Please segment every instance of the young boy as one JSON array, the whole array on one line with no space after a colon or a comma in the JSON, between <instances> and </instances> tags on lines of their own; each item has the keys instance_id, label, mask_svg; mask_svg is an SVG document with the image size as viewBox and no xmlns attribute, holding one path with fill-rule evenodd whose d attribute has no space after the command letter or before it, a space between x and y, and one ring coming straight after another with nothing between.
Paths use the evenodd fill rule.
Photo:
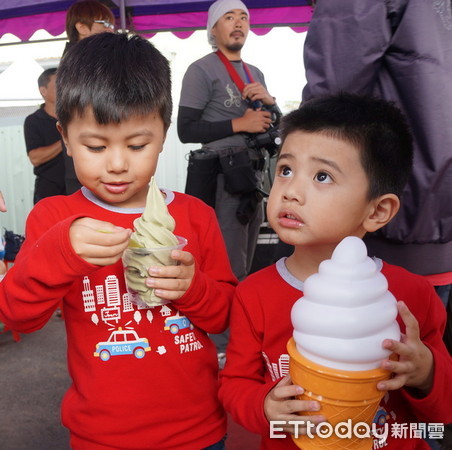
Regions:
<instances>
[{"instance_id":1,"label":"young boy","mask_svg":"<svg viewBox=\"0 0 452 450\"><path fill-rule=\"evenodd\" d=\"M409 175L412 161L411 138L403 117L397 109L385 101L343 94L309 101L284 118L282 129L282 146L277 162L275 179L268 202L268 217L271 225L283 241L296 247L292 255L250 276L237 288L230 318L231 337L227 353L226 366L221 375L220 399L236 421L251 431L262 435L262 449L297 449L289 435L270 439L270 421L310 421L315 424L329 419L318 413L317 417L296 414L303 411L318 411L320 406L317 402L296 400L294 396L303 393L303 386L294 386L287 374L287 354L286 345L293 331L289 314L294 302L303 295L303 281L317 271L321 261L330 258L335 247L346 236L364 237L366 233L378 230L393 218L399 207L399 198ZM445 311L433 288L421 277L379 261L389 284L389 289L399 301L399 323L404 336L401 343L386 339L381 345L399 355L399 362L385 360L381 366L393 372L392 379L378 384L378 389L388 391L381 402L379 412L391 426L395 422L407 428L400 439L389 435L386 448L402 449L429 448L422 439L409 437L415 434L410 426L417 426L419 422L450 422L452 418L450 405L452 364L441 338L445 324ZM290 433L294 431L293 425L286 424L283 431ZM306 434L306 426L298 431Z\"/></svg>"},{"instance_id":2,"label":"young boy","mask_svg":"<svg viewBox=\"0 0 452 450\"><path fill-rule=\"evenodd\" d=\"M11 270L0 286L0 320L16 331L31 332L44 326L62 300L68 340L68 365L73 382L63 401L62 422L70 430L71 447L77 449L202 449L221 442L226 432L225 414L217 398L217 361L215 347L206 334L222 332L227 326L229 307L236 282L229 265L224 243L213 211L196 198L165 190L162 194L176 223L175 233L188 239L185 251L172 251L179 266L151 267L146 282L161 298L171 301L163 306L145 309L134 307L126 290L121 256L127 246L134 220L143 213L150 179L154 174L170 121L172 106L170 72L167 60L148 42L137 36L103 33L83 40L67 53L58 70L57 88L59 128L84 188L69 197L59 196L45 199L32 210L27 221L25 242ZM146 350L133 353L138 346Z\"/></svg>"}]
</instances>

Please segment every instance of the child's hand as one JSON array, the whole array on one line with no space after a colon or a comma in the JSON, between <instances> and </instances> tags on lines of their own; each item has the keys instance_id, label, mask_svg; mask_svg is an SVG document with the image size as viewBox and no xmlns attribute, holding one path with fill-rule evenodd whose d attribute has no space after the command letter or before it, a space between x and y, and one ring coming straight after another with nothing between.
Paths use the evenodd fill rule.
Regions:
<instances>
[{"instance_id":1,"label":"child's hand","mask_svg":"<svg viewBox=\"0 0 452 450\"><path fill-rule=\"evenodd\" d=\"M173 250L171 254L172 258L180 262L180 265L174 266L154 266L150 267L148 272L151 277L146 279L146 285L155 289L155 295L166 300L177 300L183 296L190 286L194 276L195 270L195 262L192 254L188 252L180 250Z\"/></svg>"},{"instance_id":2,"label":"child's hand","mask_svg":"<svg viewBox=\"0 0 452 450\"><path fill-rule=\"evenodd\" d=\"M264 411L268 421L286 421L285 425L278 425L287 433L294 433L294 425L286 422L293 421L300 421L309 422L312 424L318 424L327 420L324 416L316 415L307 415L305 416L297 414L298 411L318 411L321 405L315 401L311 401L299 400L294 397L301 394L305 391L299 386L293 385L291 381L290 376L286 376L268 393L264 401ZM306 434L306 426L298 426L298 434ZM311 427L311 432L315 431Z\"/></svg>"},{"instance_id":3,"label":"child's hand","mask_svg":"<svg viewBox=\"0 0 452 450\"><path fill-rule=\"evenodd\" d=\"M378 383L377 388L381 390L395 390L405 386L418 389L421 396L427 395L431 390L433 379L433 356L428 347L424 345L420 339L418 322L404 302L400 301L397 306L400 315L406 327L406 334L402 335L401 342L394 341L389 339L384 340L383 347L399 355L399 361L385 360L382 364L383 368L391 371L394 375L392 379Z\"/></svg>"},{"instance_id":4,"label":"child's hand","mask_svg":"<svg viewBox=\"0 0 452 450\"><path fill-rule=\"evenodd\" d=\"M72 247L79 256L89 263L101 266L107 266L115 263L121 258L123 251L127 248L131 230L116 226L110 223L86 217L75 220L71 225L69 235Z\"/></svg>"}]
</instances>

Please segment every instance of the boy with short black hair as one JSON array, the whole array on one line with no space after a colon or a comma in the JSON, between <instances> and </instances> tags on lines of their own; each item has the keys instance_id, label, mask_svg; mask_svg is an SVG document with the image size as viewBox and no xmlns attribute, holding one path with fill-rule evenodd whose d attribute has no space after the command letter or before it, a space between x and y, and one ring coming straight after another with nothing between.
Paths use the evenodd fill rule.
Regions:
<instances>
[{"instance_id":1,"label":"boy with short black hair","mask_svg":"<svg viewBox=\"0 0 452 450\"><path fill-rule=\"evenodd\" d=\"M73 382L63 402L62 418L71 435L71 449L182 449L221 448L226 431L226 416L217 398L218 369L215 347L206 334L222 332L227 325L230 301L236 282L229 265L224 243L213 210L194 197L165 190L161 192L176 223L174 233L189 240L184 252L176 249L172 254L180 265L150 268L146 282L167 305L151 308L133 306L126 288L121 257L128 244L133 221L143 213L150 179L154 174L170 121L172 104L169 62L148 42L137 36L103 33L83 40L70 50L61 63L57 79L59 129L74 161L77 174L84 187L71 196L46 198L32 210L27 221L25 242L15 262L0 287L0 320L16 331L31 332L44 326L62 300L68 339L68 365ZM134 352L138 344L146 348L146 352Z\"/></svg>"},{"instance_id":2,"label":"boy with short black hair","mask_svg":"<svg viewBox=\"0 0 452 450\"><path fill-rule=\"evenodd\" d=\"M226 366L221 375L220 398L235 420L250 430L262 435L262 449L297 449L289 435L295 429L288 421L307 421L316 424L329 419L319 412L315 416L297 415L303 411L319 411L319 402L296 400L295 396L303 393L303 386L292 385L288 375L286 345L293 332L290 315L293 304L303 295L303 284L307 277L317 272L320 262L331 258L333 250L346 235L363 238L366 233L378 230L393 218L399 207L399 197L409 175L412 163L411 137L405 120L399 110L386 101L344 94L310 100L285 117L282 123L282 146L278 157L275 180L269 197L267 214L272 227L283 241L294 246L294 254L250 276L237 288L230 318L231 337L227 352ZM389 283L389 289L398 300L399 322L403 336L400 343L386 338L382 345L399 356L399 361L384 360L382 367L393 372L392 379L377 384L379 390L388 391L381 402L379 411L389 426L395 422L411 431L398 438L390 433L384 448L405 449L429 448L427 444L412 431L421 422L438 422L443 424L452 421L452 413L450 408L452 363L442 340L445 323L445 311L432 286L424 278L376 259ZM285 421L284 430L288 434L285 439L270 438L270 424L272 420ZM305 426L297 430L306 435Z\"/></svg>"}]
</instances>

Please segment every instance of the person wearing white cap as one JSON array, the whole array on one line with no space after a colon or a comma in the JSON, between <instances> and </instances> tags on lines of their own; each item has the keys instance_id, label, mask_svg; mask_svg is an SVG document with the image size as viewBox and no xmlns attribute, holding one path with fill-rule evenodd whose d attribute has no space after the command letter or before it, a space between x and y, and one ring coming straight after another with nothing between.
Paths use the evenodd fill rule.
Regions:
<instances>
[{"instance_id":1,"label":"person wearing white cap","mask_svg":"<svg viewBox=\"0 0 452 450\"><path fill-rule=\"evenodd\" d=\"M242 62L241 53L250 29L250 14L245 4L239 0L219 0L210 5L207 24L207 37L214 51L190 65L183 80L178 117L178 131L181 142L203 143L202 152L192 154L192 163L195 158L199 161L206 160L222 172L218 157L243 152L238 159L250 157L255 168L253 172L255 188L260 187L264 154L263 148L253 144L253 138L267 133L272 128L273 110L278 110L274 99L267 90L263 73L258 68ZM201 181L198 174L194 175L205 192L201 193L194 192L190 177L193 167L189 167L189 174L186 191L201 198L215 208L228 249L233 271L239 280L245 278L249 272L263 215L260 201L255 201L257 189L238 186L233 181L230 187L229 173L221 173L211 178L212 184L207 188L207 180ZM227 161L234 163L234 156Z\"/></svg>"},{"instance_id":2,"label":"person wearing white cap","mask_svg":"<svg viewBox=\"0 0 452 450\"><path fill-rule=\"evenodd\" d=\"M233 271L239 280L244 279L250 272L260 227L263 220L262 198L260 191L267 144L272 147L276 129L273 123L280 113L274 99L267 90L263 73L256 67L241 61L241 51L246 41L250 26L250 14L245 4L239 0L217 0L208 8L207 37L214 51L191 64L184 75L178 114L178 132L180 140L185 143L202 143L202 149L191 153L185 192L198 197L214 207L226 244ZM224 352L226 342L216 344L220 353ZM260 137L266 142L261 146Z\"/></svg>"}]
</instances>

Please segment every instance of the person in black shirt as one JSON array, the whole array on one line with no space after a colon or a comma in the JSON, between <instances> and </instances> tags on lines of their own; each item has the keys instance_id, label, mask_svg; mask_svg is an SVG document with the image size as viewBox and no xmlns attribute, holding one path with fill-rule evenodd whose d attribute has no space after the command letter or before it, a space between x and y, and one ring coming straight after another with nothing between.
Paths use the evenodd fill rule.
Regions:
<instances>
[{"instance_id":1,"label":"person in black shirt","mask_svg":"<svg viewBox=\"0 0 452 450\"><path fill-rule=\"evenodd\" d=\"M34 173L36 176L34 194L34 204L46 197L66 194L65 183L65 172L63 154L63 146L60 134L56 127L56 91L55 87L56 73L57 68L52 68L44 71L38 78L38 84L40 92L45 102L41 105L39 109L26 118L24 124L24 134L27 152L29 158L34 167Z\"/></svg>"}]
</instances>

